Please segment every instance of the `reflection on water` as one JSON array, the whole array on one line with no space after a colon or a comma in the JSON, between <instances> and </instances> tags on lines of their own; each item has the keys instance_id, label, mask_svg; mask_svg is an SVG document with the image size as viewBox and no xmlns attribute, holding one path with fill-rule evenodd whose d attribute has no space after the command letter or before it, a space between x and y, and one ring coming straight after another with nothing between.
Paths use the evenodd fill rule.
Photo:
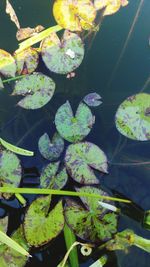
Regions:
<instances>
[{"instance_id":1,"label":"reflection on water","mask_svg":"<svg viewBox=\"0 0 150 267\"><path fill-rule=\"evenodd\" d=\"M117 132L114 121L114 116L118 106L125 98L140 91L140 90L149 92L149 86L150 82L149 73L149 31L148 22L150 6L150 0L138 1L130 1L129 6L113 16L105 18L102 22L101 30L92 37L87 38L86 47L90 48L81 66L77 69L75 78L71 79L50 73L41 62L39 70L53 78L56 82L57 86L55 94L50 103L43 108L39 110L32 111L24 110L16 106L18 98L11 96L13 84L6 86L6 91L0 92L0 124L1 136L9 142L37 152L34 159L22 157L22 161L25 168L36 166L41 169L43 162L37 150L37 142L39 138L44 132L48 132L52 136L54 132L54 117L58 107L68 99L75 110L81 99L87 94L95 91L102 96L103 104L93 110L96 117L96 122L95 127L86 139L97 144L106 152L109 160L109 174L104 177L100 177L101 183L106 188L115 190L130 198L141 207L145 209L150 209L150 193L149 195L150 181L149 177L150 169L150 142L141 142L128 140ZM30 1L14 0L12 2L23 27L29 26L34 27L39 24L45 27L55 25L51 12L51 5L49 0L41 1L34 0ZM0 12L0 20L3 24L0 29L0 47L11 52L17 48L17 43L15 37L15 27L9 20L4 11L5 1L2 1L2 6ZM118 263L111 264L111 266L126 267L149 267L150 255L137 248L132 248L127 255L121 252L117 253L118 259ZM52 246L50 252L44 252L44 263L42 254L37 254L37 257L26 266L56 266L52 259L56 252ZM123 217L120 222L120 229L131 227L138 233L150 239L150 233L142 228L139 224L130 219ZM80 266L89 266L87 263Z\"/></svg>"}]
</instances>

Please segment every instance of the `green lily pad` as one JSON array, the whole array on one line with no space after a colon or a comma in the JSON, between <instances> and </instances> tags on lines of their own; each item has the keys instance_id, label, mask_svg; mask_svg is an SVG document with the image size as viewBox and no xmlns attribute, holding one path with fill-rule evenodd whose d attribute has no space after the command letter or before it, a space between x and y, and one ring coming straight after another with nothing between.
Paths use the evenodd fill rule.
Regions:
<instances>
[{"instance_id":1,"label":"green lily pad","mask_svg":"<svg viewBox=\"0 0 150 267\"><path fill-rule=\"evenodd\" d=\"M75 234L76 235L82 239L92 242L99 242L108 240L112 238L113 234L117 232L117 215L114 213L107 210L106 210L105 214L103 210L101 214L101 209L99 210L95 209L91 209L89 210L85 209L75 201L69 199L65 208L65 218L68 225L74 232ZM91 198L91 203L93 200L93 198ZM95 206L94 204L93 207Z\"/></svg>"},{"instance_id":2,"label":"green lily pad","mask_svg":"<svg viewBox=\"0 0 150 267\"><path fill-rule=\"evenodd\" d=\"M0 245L0 266L3 267L24 267L28 259L27 257L20 254L20 253L5 245ZM23 229L22 225L12 234L11 238L19 244L27 251L29 251L29 247L24 237L23 233Z\"/></svg>"},{"instance_id":3,"label":"green lily pad","mask_svg":"<svg viewBox=\"0 0 150 267\"><path fill-rule=\"evenodd\" d=\"M4 216L6 217L0 219L0 231L4 232L5 234L7 232L8 222L8 216Z\"/></svg>"},{"instance_id":4,"label":"green lily pad","mask_svg":"<svg viewBox=\"0 0 150 267\"><path fill-rule=\"evenodd\" d=\"M16 82L16 84L13 92L12 95L20 95L25 96L23 99L18 102L18 105L26 109L37 109L42 107L48 103L52 97L54 93L55 89L55 84L53 80L47 76L37 72L36 73L23 77L20 81Z\"/></svg>"},{"instance_id":5,"label":"green lily pad","mask_svg":"<svg viewBox=\"0 0 150 267\"><path fill-rule=\"evenodd\" d=\"M77 34L70 32L66 30L61 40L59 38L56 33L52 33L49 37L43 40L41 44L41 50L42 58L45 64L50 71L60 74L66 74L71 72L77 68L78 68L82 61L84 56L84 47L83 43L81 39Z\"/></svg>"},{"instance_id":6,"label":"green lily pad","mask_svg":"<svg viewBox=\"0 0 150 267\"><path fill-rule=\"evenodd\" d=\"M67 171L66 173L66 169L64 166L60 171L59 168L59 162L54 162L56 163L51 163L46 166L42 172L41 176L40 177L40 184L42 188L60 189L61 189L66 185L68 178Z\"/></svg>"},{"instance_id":7,"label":"green lily pad","mask_svg":"<svg viewBox=\"0 0 150 267\"><path fill-rule=\"evenodd\" d=\"M19 53L17 53L14 55L15 61L16 59L17 71L18 75L25 74L29 74L35 71L38 65L39 61L39 55L37 51L33 48L28 48Z\"/></svg>"},{"instance_id":8,"label":"green lily pad","mask_svg":"<svg viewBox=\"0 0 150 267\"><path fill-rule=\"evenodd\" d=\"M62 230L64 226L64 219L62 201L59 201L53 209L53 210L49 212L49 209L51 200L51 196L46 196L38 198L36 200L32 202L25 216L24 225L24 231L26 239L28 243L29 244L34 247L39 247L45 244L46 244L56 237Z\"/></svg>"},{"instance_id":9,"label":"green lily pad","mask_svg":"<svg viewBox=\"0 0 150 267\"><path fill-rule=\"evenodd\" d=\"M18 187L20 183L21 179L21 174L22 172L20 162L17 156L13 153L9 151L3 150L5 151L0 152L0 186L3 187ZM11 194L5 193L7 194L0 194L0 197L3 197L2 196L7 199L11 197L13 195Z\"/></svg>"},{"instance_id":10,"label":"green lily pad","mask_svg":"<svg viewBox=\"0 0 150 267\"><path fill-rule=\"evenodd\" d=\"M107 173L107 158L103 151L97 146L95 144L88 142L83 142L81 143L73 144L69 146L66 152L65 159L65 164L68 171L71 177L76 181L82 184L98 184L99 182L94 173L93 170L94 169L98 170L104 173Z\"/></svg>"},{"instance_id":11,"label":"green lily pad","mask_svg":"<svg viewBox=\"0 0 150 267\"><path fill-rule=\"evenodd\" d=\"M55 123L57 130L62 137L66 140L70 142L75 142L83 140L89 133L95 121L95 117L92 115L91 111L88 106L83 103L80 103L77 109L75 116L74 117L73 112L70 104L68 101L60 107L57 111L55 118Z\"/></svg>"},{"instance_id":12,"label":"green lily pad","mask_svg":"<svg viewBox=\"0 0 150 267\"><path fill-rule=\"evenodd\" d=\"M10 55L12 54L10 54L4 50L0 49L0 73L5 76L8 77L15 77L16 70L16 66L15 59Z\"/></svg>"},{"instance_id":13,"label":"green lily pad","mask_svg":"<svg viewBox=\"0 0 150 267\"><path fill-rule=\"evenodd\" d=\"M128 97L121 105L120 105L116 113L116 119L115 117L116 125L116 126L120 133L127 137L131 139L142 141L150 140L150 94L142 93Z\"/></svg>"},{"instance_id":14,"label":"green lily pad","mask_svg":"<svg viewBox=\"0 0 150 267\"><path fill-rule=\"evenodd\" d=\"M39 150L43 157L49 160L54 160L58 159L63 151L64 147L64 141L62 137L56 132L53 137L51 142L47 133L44 133L40 138L38 144Z\"/></svg>"}]
</instances>

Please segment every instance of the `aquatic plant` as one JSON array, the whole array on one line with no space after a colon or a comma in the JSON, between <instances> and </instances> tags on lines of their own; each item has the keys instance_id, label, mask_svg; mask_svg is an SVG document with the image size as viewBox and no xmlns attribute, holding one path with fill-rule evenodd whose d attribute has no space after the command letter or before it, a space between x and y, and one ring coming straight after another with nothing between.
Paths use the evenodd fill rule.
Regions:
<instances>
[{"instance_id":1,"label":"aquatic plant","mask_svg":"<svg viewBox=\"0 0 150 267\"><path fill-rule=\"evenodd\" d=\"M55 133L51 141L48 134L44 133L37 141L40 155L46 160L40 173L38 188L24 188L21 183L24 179L24 169L19 158L16 154L27 156L34 156L34 152L17 147L0 138L1 149L0 154L0 198L7 202L10 198L17 197L27 206L20 225L10 238L6 234L8 222L8 216L0 220L0 241L6 244L0 244L0 260L2 267L10 266L17 267L24 267L34 248L40 250L46 248L63 230L67 253L58 265L60 267L79 267L77 246L82 246L81 252L85 257L94 251L106 248L108 253L112 250L121 250L125 251L134 245L149 253L150 241L137 235L131 230L126 229L122 232L118 232L119 219L122 215L121 206L115 204L121 202L131 204L131 200L115 197L106 189L102 188L97 173L102 174L104 179L109 170L109 161L106 153L94 143L84 140L92 130L95 122L95 117L89 107L98 107L101 103L101 97L96 93L90 93L80 102L75 115L69 101L59 107L55 116ZM44 30L43 26L32 28L21 28L14 9L7 0L6 11L17 27L17 38L20 40L32 36L19 44L19 48L12 55L0 48L0 87L3 91L5 83L11 82L15 83L12 95L24 97L16 104L21 108L34 110L41 108L51 100L55 91L55 82L49 76L36 71L41 57L45 65L50 71L60 75L66 75L78 68L84 59L85 47L80 32L97 30L96 17L98 11L102 9L102 17L116 13L122 7L129 3L125 0L110 1L70 0L55 0L53 7L53 14L58 25L49 28ZM120 133L131 139L145 141L150 139L150 103L149 94L141 93L127 98L118 108L115 119L116 126ZM29 204L24 201L23 196L18 194L28 194L39 195ZM107 262L107 254L90 266L95 266L100 262L102 267ZM143 223L149 227L149 212L143 216ZM55 32L65 29L61 39ZM71 190L61 190L68 185L68 180L71 184ZM40 47L31 47L41 41ZM78 242L79 237L84 242ZM86 254L85 247L89 249Z\"/></svg>"}]
</instances>

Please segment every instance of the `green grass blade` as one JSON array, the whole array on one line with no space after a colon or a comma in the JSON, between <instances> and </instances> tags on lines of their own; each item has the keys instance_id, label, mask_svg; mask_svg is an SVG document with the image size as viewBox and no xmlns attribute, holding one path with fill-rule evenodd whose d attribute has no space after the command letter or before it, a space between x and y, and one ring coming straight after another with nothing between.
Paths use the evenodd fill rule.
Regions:
<instances>
[{"instance_id":1,"label":"green grass blade","mask_svg":"<svg viewBox=\"0 0 150 267\"><path fill-rule=\"evenodd\" d=\"M17 193L16 195L15 193L15 196L18 200L23 206L24 208L26 205L26 200L21 194Z\"/></svg>"},{"instance_id":2,"label":"green grass blade","mask_svg":"<svg viewBox=\"0 0 150 267\"><path fill-rule=\"evenodd\" d=\"M86 197L94 197L98 199L104 199L121 202L127 203L131 203L131 201L126 199L119 198L106 196L102 196L97 194L93 194L80 192L69 191L61 190L45 189L39 188L20 188L4 187L0 187L0 192L3 193L12 193L17 194L15 193L26 194L36 194L49 195L47 194L56 195L72 196L81 197L79 196Z\"/></svg>"},{"instance_id":3,"label":"green grass blade","mask_svg":"<svg viewBox=\"0 0 150 267\"><path fill-rule=\"evenodd\" d=\"M26 76L27 75L20 75L18 76L1 81L4 83L6 83L20 79Z\"/></svg>"},{"instance_id":4,"label":"green grass blade","mask_svg":"<svg viewBox=\"0 0 150 267\"><path fill-rule=\"evenodd\" d=\"M64 229L64 236L67 250L69 250L69 249L73 244L76 240L76 238L74 234L71 230L67 225L68 224L65 224ZM74 247L70 253L69 256L70 263L71 267L79 267L78 257L77 248L78 247Z\"/></svg>"},{"instance_id":5,"label":"green grass blade","mask_svg":"<svg viewBox=\"0 0 150 267\"><path fill-rule=\"evenodd\" d=\"M0 243L1 241L4 245L5 244L11 248L15 250L21 254L28 257L31 255L22 247L15 241L8 236L4 233L1 231L0 232Z\"/></svg>"},{"instance_id":6,"label":"green grass blade","mask_svg":"<svg viewBox=\"0 0 150 267\"><path fill-rule=\"evenodd\" d=\"M7 149L17 154L27 156L33 156L34 154L34 152L27 150L21 148L13 145L7 142L1 138L0 137L0 142L2 145L3 146Z\"/></svg>"},{"instance_id":7,"label":"green grass blade","mask_svg":"<svg viewBox=\"0 0 150 267\"><path fill-rule=\"evenodd\" d=\"M28 39L24 41L19 44L19 49L14 52L19 53L21 52L25 49L39 42L50 35L53 32L57 32L63 29L62 28L62 27L58 25L54 25L56 26L53 26L39 33L34 36L33 36Z\"/></svg>"}]
</instances>

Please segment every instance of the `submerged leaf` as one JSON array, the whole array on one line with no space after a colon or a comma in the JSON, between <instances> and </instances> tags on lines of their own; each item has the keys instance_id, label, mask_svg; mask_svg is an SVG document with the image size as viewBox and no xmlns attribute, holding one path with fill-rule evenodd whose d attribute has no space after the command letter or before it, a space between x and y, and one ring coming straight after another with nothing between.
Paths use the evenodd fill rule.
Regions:
<instances>
[{"instance_id":1,"label":"submerged leaf","mask_svg":"<svg viewBox=\"0 0 150 267\"><path fill-rule=\"evenodd\" d=\"M84 100L85 103L89 106L93 106L94 107L98 106L102 103L101 98L101 96L99 94L95 93L91 93L87 95L86 95L83 100Z\"/></svg>"},{"instance_id":2,"label":"submerged leaf","mask_svg":"<svg viewBox=\"0 0 150 267\"><path fill-rule=\"evenodd\" d=\"M63 167L60 171L59 168L59 162L55 162L57 163L51 163L49 164L44 168L40 177L40 184L42 188L49 188L59 190L57 189L62 189L65 185L68 179L68 176L65 167Z\"/></svg>"},{"instance_id":3,"label":"submerged leaf","mask_svg":"<svg viewBox=\"0 0 150 267\"><path fill-rule=\"evenodd\" d=\"M3 82L0 76L0 89L3 89L4 87Z\"/></svg>"},{"instance_id":4,"label":"submerged leaf","mask_svg":"<svg viewBox=\"0 0 150 267\"><path fill-rule=\"evenodd\" d=\"M55 84L53 80L47 76L37 72L36 73L23 77L20 81L16 82L16 84L12 95L21 95L25 96L23 99L18 102L18 105L26 109L37 109L42 107L48 103L52 97L54 93L55 89Z\"/></svg>"},{"instance_id":5,"label":"submerged leaf","mask_svg":"<svg viewBox=\"0 0 150 267\"><path fill-rule=\"evenodd\" d=\"M27 256L24 256L20 254L20 253L9 247L5 245L0 245L0 261L1 267L24 267L28 259ZM29 251L29 246L28 246L23 234L23 230L22 225L12 234L11 238L19 244L27 251Z\"/></svg>"},{"instance_id":6,"label":"submerged leaf","mask_svg":"<svg viewBox=\"0 0 150 267\"><path fill-rule=\"evenodd\" d=\"M3 151L1 152L0 153L0 186L3 187L18 187L20 183L21 179L21 171L22 173L20 162L16 155L13 153L9 151ZM12 195L8 194L4 194L2 195L6 198L8 198ZM0 196L2 196L1 193Z\"/></svg>"},{"instance_id":7,"label":"submerged leaf","mask_svg":"<svg viewBox=\"0 0 150 267\"><path fill-rule=\"evenodd\" d=\"M65 31L61 41L58 37L56 33L52 33L49 37L43 40L41 44L41 50L42 58L48 69L53 72L60 74L66 74L71 72L78 67L81 63L83 59L84 55L84 47L83 43L81 39L77 34L69 32L70 31Z\"/></svg>"},{"instance_id":8,"label":"submerged leaf","mask_svg":"<svg viewBox=\"0 0 150 267\"><path fill-rule=\"evenodd\" d=\"M87 240L91 242L98 242L105 241L111 238L114 233L116 233L117 229L117 215L114 213L110 212L102 213L102 215L99 209L99 211L91 209L89 210L84 209L83 207L72 200L67 200L67 205L65 208L65 217L66 221L69 226L74 232L76 235L85 240Z\"/></svg>"},{"instance_id":9,"label":"submerged leaf","mask_svg":"<svg viewBox=\"0 0 150 267\"><path fill-rule=\"evenodd\" d=\"M115 117L116 122L116 126L119 131L120 132L127 137L132 139L141 141L150 140L150 94L142 93L128 97L121 105L120 105L116 113L116 119Z\"/></svg>"},{"instance_id":10,"label":"submerged leaf","mask_svg":"<svg viewBox=\"0 0 150 267\"><path fill-rule=\"evenodd\" d=\"M16 66L15 59L10 55L12 54L10 54L4 50L0 49L0 73L5 76L8 77L15 77L16 70Z\"/></svg>"},{"instance_id":11,"label":"submerged leaf","mask_svg":"<svg viewBox=\"0 0 150 267\"><path fill-rule=\"evenodd\" d=\"M58 159L63 151L64 147L64 141L62 137L56 132L53 137L51 142L47 133L44 133L40 138L38 142L39 152L40 150L41 155L45 158L49 160L54 160Z\"/></svg>"},{"instance_id":12,"label":"submerged leaf","mask_svg":"<svg viewBox=\"0 0 150 267\"><path fill-rule=\"evenodd\" d=\"M54 17L58 24L63 28L67 29L71 31L79 31L92 29L94 25L94 21L96 17L96 10L91 0L56 0L54 3L53 7L53 11Z\"/></svg>"},{"instance_id":13,"label":"submerged leaf","mask_svg":"<svg viewBox=\"0 0 150 267\"><path fill-rule=\"evenodd\" d=\"M30 73L34 72L38 65L39 61L39 55L35 49L33 48L28 48L21 52L14 55L16 62L17 67L17 71L18 75L26 74L30 74Z\"/></svg>"},{"instance_id":14,"label":"submerged leaf","mask_svg":"<svg viewBox=\"0 0 150 267\"><path fill-rule=\"evenodd\" d=\"M5 218L0 218L0 231L4 232L5 234L7 232L8 222L8 216L3 217Z\"/></svg>"},{"instance_id":15,"label":"submerged leaf","mask_svg":"<svg viewBox=\"0 0 150 267\"><path fill-rule=\"evenodd\" d=\"M46 244L56 237L62 230L64 226L64 221L63 210L62 201L59 201L53 209L53 210L49 212L49 208L51 199L51 196L44 196L46 197L41 197L32 202L25 216L24 225L24 231L27 241L30 245L35 247L39 247L45 244ZM40 232L39 234L39 230L40 228Z\"/></svg>"},{"instance_id":16,"label":"submerged leaf","mask_svg":"<svg viewBox=\"0 0 150 267\"><path fill-rule=\"evenodd\" d=\"M69 102L68 101L60 107L57 111L55 118L55 121L56 127L60 135L66 140L70 142L75 142L80 141L89 134L94 123L94 119L95 119L91 112L91 111L84 103L80 103L74 117L73 112Z\"/></svg>"},{"instance_id":17,"label":"submerged leaf","mask_svg":"<svg viewBox=\"0 0 150 267\"><path fill-rule=\"evenodd\" d=\"M106 156L102 150L97 146L96 145L89 142L83 142L81 143L73 144L69 146L66 152L65 159L65 164L68 171L72 178L76 181L82 184L97 184L100 182L99 181L96 177L92 169L92 168L98 170L102 172L107 173L107 160Z\"/></svg>"},{"instance_id":18,"label":"submerged leaf","mask_svg":"<svg viewBox=\"0 0 150 267\"><path fill-rule=\"evenodd\" d=\"M17 16L12 6L8 0L6 0L6 12L10 17L11 21L15 23L16 27L19 29L20 28L20 24L18 20Z\"/></svg>"}]
</instances>

